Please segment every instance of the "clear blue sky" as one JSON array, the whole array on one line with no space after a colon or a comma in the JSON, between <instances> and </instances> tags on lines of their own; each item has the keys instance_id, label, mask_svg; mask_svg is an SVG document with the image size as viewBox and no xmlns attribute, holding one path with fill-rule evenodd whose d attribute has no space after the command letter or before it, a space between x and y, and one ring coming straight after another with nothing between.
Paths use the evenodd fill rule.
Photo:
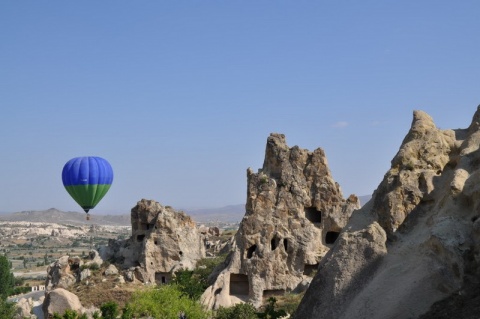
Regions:
<instances>
[{"instance_id":1,"label":"clear blue sky","mask_svg":"<svg viewBox=\"0 0 480 319\"><path fill-rule=\"evenodd\" d=\"M107 158L113 167L115 176L111 190L92 213L128 212L143 197L179 208L210 207L246 203L246 168L251 167L256 170L262 166L266 139L271 132L285 133L289 146L297 145L312 150L321 146L326 152L334 179L340 183L345 194L370 195L381 181L411 124L413 109L421 109L430 114L441 128L467 127L480 100L480 1L84 1L0 1L0 211L7 212L54 208L81 211L64 189L60 179L64 162L76 156L93 155Z\"/></svg>"}]
</instances>

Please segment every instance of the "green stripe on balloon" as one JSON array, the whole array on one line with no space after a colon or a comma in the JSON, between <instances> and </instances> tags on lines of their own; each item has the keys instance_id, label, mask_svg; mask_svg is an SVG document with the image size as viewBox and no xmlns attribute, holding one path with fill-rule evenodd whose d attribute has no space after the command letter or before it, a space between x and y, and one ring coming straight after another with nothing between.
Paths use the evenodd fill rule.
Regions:
<instances>
[{"instance_id":1,"label":"green stripe on balloon","mask_svg":"<svg viewBox=\"0 0 480 319\"><path fill-rule=\"evenodd\" d=\"M94 208L105 195L108 191L111 185L111 184L93 184L89 185L71 185L65 187L67 191L71 196L84 210L88 210Z\"/></svg>"}]
</instances>

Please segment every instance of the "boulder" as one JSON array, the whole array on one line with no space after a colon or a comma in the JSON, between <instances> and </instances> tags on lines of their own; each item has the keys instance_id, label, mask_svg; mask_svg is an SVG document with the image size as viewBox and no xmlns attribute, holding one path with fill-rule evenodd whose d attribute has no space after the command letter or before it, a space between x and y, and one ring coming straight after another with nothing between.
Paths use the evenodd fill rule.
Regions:
<instances>
[{"instance_id":1,"label":"boulder","mask_svg":"<svg viewBox=\"0 0 480 319\"><path fill-rule=\"evenodd\" d=\"M33 300L30 298L22 298L17 302L16 306L16 310L17 308L15 319L18 319L31 318L31 313L33 306Z\"/></svg>"},{"instance_id":2,"label":"boulder","mask_svg":"<svg viewBox=\"0 0 480 319\"><path fill-rule=\"evenodd\" d=\"M44 318L51 318L55 312L61 315L67 310L73 310L80 314L83 313L83 308L78 297L74 294L62 288L57 288L47 293L44 301L43 306Z\"/></svg>"},{"instance_id":3,"label":"boulder","mask_svg":"<svg viewBox=\"0 0 480 319\"><path fill-rule=\"evenodd\" d=\"M111 265L110 264L104 272L104 275L107 276L114 275L118 275L119 272L117 268L112 264Z\"/></svg>"}]
</instances>

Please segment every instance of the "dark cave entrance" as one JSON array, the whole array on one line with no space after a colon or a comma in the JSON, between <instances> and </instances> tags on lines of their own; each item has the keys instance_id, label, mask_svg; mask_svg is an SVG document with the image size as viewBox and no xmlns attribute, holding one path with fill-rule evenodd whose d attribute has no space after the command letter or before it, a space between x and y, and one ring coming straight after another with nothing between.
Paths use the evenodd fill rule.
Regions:
<instances>
[{"instance_id":1,"label":"dark cave entrance","mask_svg":"<svg viewBox=\"0 0 480 319\"><path fill-rule=\"evenodd\" d=\"M247 259L249 259L253 257L253 253L254 253L257 247L256 245L252 245L249 249L248 247L247 254Z\"/></svg>"},{"instance_id":2,"label":"dark cave entrance","mask_svg":"<svg viewBox=\"0 0 480 319\"><path fill-rule=\"evenodd\" d=\"M158 284L166 284L170 282L171 280L171 274L167 272L156 272L155 275L155 282Z\"/></svg>"},{"instance_id":3,"label":"dark cave entrance","mask_svg":"<svg viewBox=\"0 0 480 319\"><path fill-rule=\"evenodd\" d=\"M322 215L321 211L319 211L314 207L306 207L305 210L305 217L311 222L315 224L320 224L322 221Z\"/></svg>"},{"instance_id":4,"label":"dark cave entrance","mask_svg":"<svg viewBox=\"0 0 480 319\"><path fill-rule=\"evenodd\" d=\"M271 241L271 250L273 251L277 248L279 240L278 239L276 236L274 236Z\"/></svg>"},{"instance_id":5,"label":"dark cave entrance","mask_svg":"<svg viewBox=\"0 0 480 319\"><path fill-rule=\"evenodd\" d=\"M330 231L328 233L327 231L325 238L325 242L327 245L334 244L337 239L339 236L340 232Z\"/></svg>"},{"instance_id":6,"label":"dark cave entrance","mask_svg":"<svg viewBox=\"0 0 480 319\"><path fill-rule=\"evenodd\" d=\"M243 274L234 274L230 273L230 295L248 295L249 293L249 285L248 276Z\"/></svg>"},{"instance_id":7,"label":"dark cave entrance","mask_svg":"<svg viewBox=\"0 0 480 319\"><path fill-rule=\"evenodd\" d=\"M304 269L304 270L303 274L307 276L311 276L312 275L317 271L319 265L318 263L313 265L305 264Z\"/></svg>"}]
</instances>

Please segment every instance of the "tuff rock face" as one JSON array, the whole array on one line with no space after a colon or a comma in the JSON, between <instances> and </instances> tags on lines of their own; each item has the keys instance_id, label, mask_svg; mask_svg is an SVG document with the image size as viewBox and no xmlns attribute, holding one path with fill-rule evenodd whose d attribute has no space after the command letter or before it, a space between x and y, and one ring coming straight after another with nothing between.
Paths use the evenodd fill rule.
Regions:
<instances>
[{"instance_id":1,"label":"tuff rock face","mask_svg":"<svg viewBox=\"0 0 480 319\"><path fill-rule=\"evenodd\" d=\"M311 279L310 274L316 270L319 262L332 246L353 211L359 207L358 197L351 195L346 201L343 197L339 185L334 181L329 170L324 151L319 148L312 152L295 146L289 149L283 134L271 134L267 141L265 160L262 169L256 174L249 168L247 172L248 187L247 194L246 213L234 240L232 251L225 269L219 273L215 283L202 295L202 302L210 308L227 307L239 302L248 301L259 307L265 298L288 291L303 289Z\"/></svg>"},{"instance_id":2,"label":"tuff rock face","mask_svg":"<svg viewBox=\"0 0 480 319\"><path fill-rule=\"evenodd\" d=\"M480 278L480 142L480 106L468 129L438 130L429 114L415 110L411 128L394 158L391 167L368 203L353 215L328 254L321 260L318 271L293 318L301 319L328 318L417 318L428 310L433 303L455 292L462 294L468 293L469 286Z\"/></svg>"},{"instance_id":3,"label":"tuff rock face","mask_svg":"<svg viewBox=\"0 0 480 319\"><path fill-rule=\"evenodd\" d=\"M205 257L204 239L198 230L194 221L185 213L176 211L168 206L163 206L157 201L143 199L131 210L132 232L132 237L126 241L110 241L108 247L103 247L100 252L104 259L113 259L124 268L127 269L124 275L126 280L131 281L135 278L145 283L165 283L170 281L172 273L179 269L194 269L197 260Z\"/></svg>"}]
</instances>

